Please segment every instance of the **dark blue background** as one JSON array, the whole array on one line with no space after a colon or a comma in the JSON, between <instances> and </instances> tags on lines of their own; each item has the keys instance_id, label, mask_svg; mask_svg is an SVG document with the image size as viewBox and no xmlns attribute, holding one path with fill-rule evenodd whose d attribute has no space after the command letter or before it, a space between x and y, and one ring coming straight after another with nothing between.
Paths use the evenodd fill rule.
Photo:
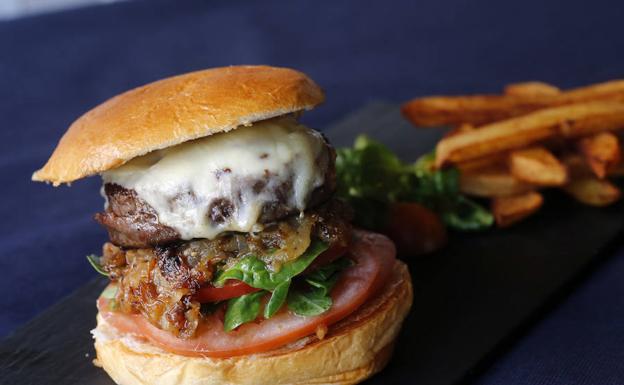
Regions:
<instances>
[{"instance_id":1,"label":"dark blue background","mask_svg":"<svg viewBox=\"0 0 624 385\"><path fill-rule=\"evenodd\" d=\"M496 91L506 83L535 78L568 87L624 76L623 2L619 1L433 1L352 1L303 2L283 1L139 1L79 10L0 23L0 164L3 196L0 211L0 338L95 275L82 256L98 251L106 235L90 218L102 205L97 177L75 183L72 187L55 188L29 182L30 174L44 163L67 126L83 112L119 92L159 78L196 69L233 64L266 64L295 67L311 75L327 92L327 103L304 118L318 129L372 100L383 99L399 102L421 94ZM490 368L478 382L531 384L624 383L624 282L619 278L624 267L624 254L615 257Z\"/></svg>"}]
</instances>

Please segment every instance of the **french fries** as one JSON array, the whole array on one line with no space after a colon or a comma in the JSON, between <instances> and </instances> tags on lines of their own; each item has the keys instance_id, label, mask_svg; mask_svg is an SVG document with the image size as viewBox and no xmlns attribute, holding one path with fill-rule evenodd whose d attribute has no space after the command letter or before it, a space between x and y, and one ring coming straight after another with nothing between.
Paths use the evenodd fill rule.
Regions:
<instances>
[{"instance_id":1,"label":"french fries","mask_svg":"<svg viewBox=\"0 0 624 385\"><path fill-rule=\"evenodd\" d=\"M536 146L511 152L509 156L509 166L511 174L516 178L521 181L540 186L562 186L567 182L568 176L566 167L549 151L545 148L540 146Z\"/></svg>"},{"instance_id":2,"label":"french fries","mask_svg":"<svg viewBox=\"0 0 624 385\"><path fill-rule=\"evenodd\" d=\"M465 162L459 163L456 165L462 174L463 173L477 172L484 169L491 169L506 164L508 159L508 153L502 153L500 154L496 154L492 156L485 157Z\"/></svg>"},{"instance_id":3,"label":"french fries","mask_svg":"<svg viewBox=\"0 0 624 385\"><path fill-rule=\"evenodd\" d=\"M527 146L542 141L557 137L570 138L579 137L604 131L615 130L624 127L624 103L610 102L592 102L545 109L522 116L490 124L474 130L459 133L441 140L436 147L436 165L440 167L450 163L457 163Z\"/></svg>"},{"instance_id":4,"label":"french fries","mask_svg":"<svg viewBox=\"0 0 624 385\"><path fill-rule=\"evenodd\" d=\"M607 176L607 172L620 163L621 155L618 137L612 133L608 132L605 132L581 139L578 143L579 150L584 157L587 163L591 169L598 178L603 179Z\"/></svg>"},{"instance_id":5,"label":"french fries","mask_svg":"<svg viewBox=\"0 0 624 385\"><path fill-rule=\"evenodd\" d=\"M467 172L460 172L460 191L468 195L491 198L508 196L522 194L534 189L535 187L529 184L520 181L511 175L504 165L502 166L496 166L474 170Z\"/></svg>"},{"instance_id":6,"label":"french fries","mask_svg":"<svg viewBox=\"0 0 624 385\"><path fill-rule=\"evenodd\" d=\"M563 190L580 202L588 205L601 207L609 205L619 200L621 193L617 187L607 180L603 179L599 179L593 176L573 180L567 185L566 185Z\"/></svg>"},{"instance_id":7,"label":"french fries","mask_svg":"<svg viewBox=\"0 0 624 385\"><path fill-rule=\"evenodd\" d=\"M492 199L491 210L494 216L496 222L499 227L507 227L529 216L538 210L543 205L543 196L539 193L534 191L530 191L523 194L506 197L500 197Z\"/></svg>"},{"instance_id":8,"label":"french fries","mask_svg":"<svg viewBox=\"0 0 624 385\"><path fill-rule=\"evenodd\" d=\"M544 108L594 101L617 101L624 102L624 80L616 80L603 83L556 93L557 88L544 83L528 82L508 86L505 91L505 95L446 96L437 96L413 99L402 106L402 112L405 117L418 127L455 126L466 123L478 126L499 120L506 119L525 114Z\"/></svg>"},{"instance_id":9,"label":"french fries","mask_svg":"<svg viewBox=\"0 0 624 385\"><path fill-rule=\"evenodd\" d=\"M509 226L537 211L543 205L543 196L536 190L556 186L583 204L595 206L606 206L619 200L622 194L607 178L624 177L624 165L620 143L624 138L624 80L615 80L570 90L562 90L550 84L533 81L506 85L502 95L438 96L415 99L403 105L402 113L417 126L433 126L448 125L456 126L437 143L435 154L435 167L455 166L460 172L460 191L466 194L491 199L491 210L499 227Z\"/></svg>"},{"instance_id":10,"label":"french fries","mask_svg":"<svg viewBox=\"0 0 624 385\"><path fill-rule=\"evenodd\" d=\"M549 84L542 82L532 81L530 82L516 83L508 85L504 88L504 94L506 95L523 97L550 96L558 95L562 92L559 88Z\"/></svg>"},{"instance_id":11,"label":"french fries","mask_svg":"<svg viewBox=\"0 0 624 385\"><path fill-rule=\"evenodd\" d=\"M466 123L478 126L492 122L528 113L548 105L552 97L533 97L529 98L514 96L481 95L477 96L460 96L456 97L440 96L413 100L403 105L401 109L402 114L417 127L427 127L456 126Z\"/></svg>"}]
</instances>

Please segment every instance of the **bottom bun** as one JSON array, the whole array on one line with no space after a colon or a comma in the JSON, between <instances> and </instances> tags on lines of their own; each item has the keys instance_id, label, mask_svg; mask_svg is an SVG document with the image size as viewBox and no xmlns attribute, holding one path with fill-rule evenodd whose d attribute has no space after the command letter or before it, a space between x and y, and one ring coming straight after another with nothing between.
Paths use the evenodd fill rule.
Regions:
<instances>
[{"instance_id":1,"label":"bottom bun","mask_svg":"<svg viewBox=\"0 0 624 385\"><path fill-rule=\"evenodd\" d=\"M313 336L308 337L280 349L259 354L226 358L188 357L167 352L135 337L119 334L98 315L98 327L93 331L97 356L96 364L104 369L116 383L123 385L162 385L185 384L203 385L222 384L268 385L297 384L354 384L362 381L381 370L391 357L394 341L409 310L413 299L411 280L406 265L397 261L392 280L378 295L347 318L331 326L323 339Z\"/></svg>"}]
</instances>

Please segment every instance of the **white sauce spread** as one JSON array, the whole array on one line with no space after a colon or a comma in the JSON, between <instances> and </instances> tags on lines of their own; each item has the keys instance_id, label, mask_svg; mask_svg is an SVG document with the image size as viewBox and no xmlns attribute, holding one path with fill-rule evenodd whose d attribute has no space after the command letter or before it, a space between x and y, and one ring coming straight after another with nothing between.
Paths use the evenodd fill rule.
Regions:
<instances>
[{"instance_id":1,"label":"white sauce spread","mask_svg":"<svg viewBox=\"0 0 624 385\"><path fill-rule=\"evenodd\" d=\"M264 121L228 132L206 137L154 152L134 159L122 166L101 174L105 183L114 183L126 188L135 190L138 196L154 208L161 224L169 226L178 231L182 239L203 238L212 239L221 233L227 231L249 232L259 230L257 223L265 204L280 201L293 210L303 211L313 190L324 183L325 169L317 166L316 161L324 150L323 139L320 134L300 124L292 117ZM229 212L218 221L211 219L210 205L218 199L227 200ZM288 197L278 197L280 186L288 186Z\"/></svg>"}]
</instances>

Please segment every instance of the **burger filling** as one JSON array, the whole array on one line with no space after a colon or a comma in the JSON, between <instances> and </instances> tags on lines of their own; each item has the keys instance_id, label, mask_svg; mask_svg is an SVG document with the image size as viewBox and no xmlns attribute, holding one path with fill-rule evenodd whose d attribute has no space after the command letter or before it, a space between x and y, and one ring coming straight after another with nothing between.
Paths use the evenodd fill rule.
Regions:
<instances>
[{"instance_id":1,"label":"burger filling","mask_svg":"<svg viewBox=\"0 0 624 385\"><path fill-rule=\"evenodd\" d=\"M339 201L332 201L301 216L293 216L266 226L261 233L226 233L213 240L199 239L188 242L179 242L154 248L127 249L108 243L104 245L103 256L100 261L102 267L117 284L116 310L128 313L140 313L154 325L184 339L193 336L202 317L202 303L226 302L228 294L218 295L224 285L239 285L233 294L257 292L261 287L272 288L273 282L262 282L254 277L241 277L237 274L278 275L287 268L298 264L302 265L295 271L302 273L318 271L321 266L313 263L323 251L327 257L323 261L323 267L334 262L349 245L351 230L346 209ZM291 274L285 274L276 284L284 284L296 278ZM307 251L313 253L304 262L301 257ZM256 266L250 267L248 261L254 261ZM234 279L227 279L227 275L235 275Z\"/></svg>"},{"instance_id":2,"label":"burger filling","mask_svg":"<svg viewBox=\"0 0 624 385\"><path fill-rule=\"evenodd\" d=\"M303 317L315 316L327 311L332 305L330 292L342 270L353 263L343 256L351 241L350 212L342 203L330 198L335 188L334 151L320 134L298 123L292 117L281 117L150 153L103 174L103 194L106 200L105 211L96 215L96 219L109 230L111 243L105 244L102 258L92 258L92 262L113 280L114 295L109 294L108 309L126 314L141 314L151 325L184 339L193 338L205 318L221 314L223 328L227 333L246 323L270 318L284 311Z\"/></svg>"}]
</instances>

